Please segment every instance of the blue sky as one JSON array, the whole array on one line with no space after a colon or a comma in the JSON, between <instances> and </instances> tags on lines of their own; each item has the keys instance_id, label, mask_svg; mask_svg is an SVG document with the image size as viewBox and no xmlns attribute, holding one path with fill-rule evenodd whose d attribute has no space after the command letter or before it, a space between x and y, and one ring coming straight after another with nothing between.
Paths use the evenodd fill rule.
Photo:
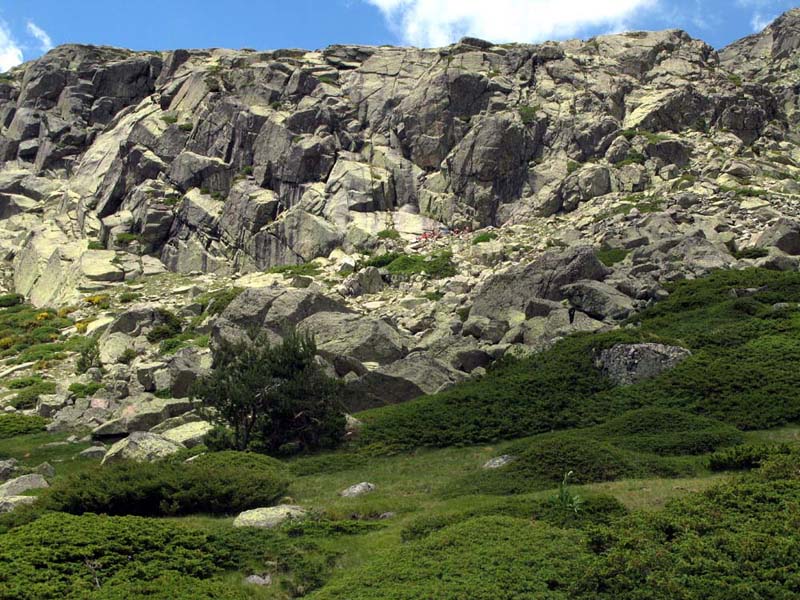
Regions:
<instances>
[{"instance_id":1,"label":"blue sky","mask_svg":"<svg viewBox=\"0 0 800 600\"><path fill-rule=\"evenodd\" d=\"M73 42L111 45L145 50L182 48L221 47L268 49L292 47L320 48L333 43L442 45L468 34L496 41L532 42L580 37L631 29L681 28L719 48L766 25L778 14L794 6L792 1L773 0L199 0L0 0L0 70L37 57L54 45Z\"/></svg>"}]
</instances>

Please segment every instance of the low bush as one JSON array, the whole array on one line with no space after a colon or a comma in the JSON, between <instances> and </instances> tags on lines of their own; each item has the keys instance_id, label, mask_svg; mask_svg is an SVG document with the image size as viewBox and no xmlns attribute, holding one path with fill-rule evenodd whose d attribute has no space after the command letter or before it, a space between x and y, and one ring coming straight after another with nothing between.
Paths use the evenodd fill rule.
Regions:
<instances>
[{"instance_id":1,"label":"low bush","mask_svg":"<svg viewBox=\"0 0 800 600\"><path fill-rule=\"evenodd\" d=\"M182 319L167 309L159 308L156 311L156 320L157 324L148 332L147 337L148 341L152 343L156 343L166 339L171 338L181 333L183 327L183 323Z\"/></svg>"},{"instance_id":2,"label":"low bush","mask_svg":"<svg viewBox=\"0 0 800 600\"><path fill-rule=\"evenodd\" d=\"M572 597L579 599L598 599L631 600L645 598L677 598L719 600L735 598L763 598L788 599L800 596L800 582L795 573L800 556L800 539L795 532L800 512L797 499L800 494L800 481L782 479L759 481L754 479L736 480L670 503L663 511L638 513L594 533L589 541L595 557L572 586ZM794 469L799 465L795 456Z\"/></svg>"},{"instance_id":3,"label":"low bush","mask_svg":"<svg viewBox=\"0 0 800 600\"><path fill-rule=\"evenodd\" d=\"M397 230L393 229L386 229L377 233L377 237L380 239L397 240L401 239L401 235Z\"/></svg>"},{"instance_id":4,"label":"low bush","mask_svg":"<svg viewBox=\"0 0 800 600\"><path fill-rule=\"evenodd\" d=\"M800 420L800 372L795 367L800 361L800 312L790 304L800 302L800 273L751 269L742 271L719 271L700 279L672 284L670 297L635 316L630 322L637 327L606 333L577 335L563 340L545 352L523 360L500 365L478 380L469 381L446 391L398 405L371 410L358 415L365 424L358 443L371 452L383 453L428 446L470 445L601 423L632 409L654 407L704 415L741 429L764 429ZM629 386L614 386L594 364L598 352L617 343L667 342L691 349L693 356L657 377ZM707 451L704 446L730 443L733 431L720 429L716 441L705 432L698 437L683 441L673 438L629 440L629 444L646 444L655 452L659 444L667 444L661 452L674 452L681 445L687 453ZM774 308L775 303L789 303L791 308Z\"/></svg>"},{"instance_id":5,"label":"low bush","mask_svg":"<svg viewBox=\"0 0 800 600\"><path fill-rule=\"evenodd\" d=\"M235 529L228 524L206 524L202 530L189 524L138 517L78 516L53 513L4 533L0 547L0 598L7 600L124 600L130 598L151 598L155 600L236 600L254 597L252 589L224 575L230 572L270 572L276 580L272 590L281 597L299 597L322 585L333 569L339 551L319 542L325 538L364 532L368 525L341 528L321 526L317 531L312 525L288 533L281 530Z\"/></svg>"},{"instance_id":6,"label":"low bush","mask_svg":"<svg viewBox=\"0 0 800 600\"><path fill-rule=\"evenodd\" d=\"M656 408L647 408L628 412L594 429L592 434L618 447L639 452L644 452L667 456L704 454L726 446L730 446L741 443L743 436L736 428L715 420L672 409Z\"/></svg>"},{"instance_id":7,"label":"low bush","mask_svg":"<svg viewBox=\"0 0 800 600\"><path fill-rule=\"evenodd\" d=\"M10 294L4 294L0 295L0 308L6 308L20 305L24 302L24 298L21 294L12 293Z\"/></svg>"},{"instance_id":8,"label":"low bush","mask_svg":"<svg viewBox=\"0 0 800 600\"><path fill-rule=\"evenodd\" d=\"M203 294L195 300L202 306L203 313L212 316L220 314L244 291L244 288L233 287Z\"/></svg>"},{"instance_id":9,"label":"low bush","mask_svg":"<svg viewBox=\"0 0 800 600\"><path fill-rule=\"evenodd\" d=\"M55 382L41 380L20 390L9 402L8 404L18 409L29 409L34 408L41 395L55 394L56 388Z\"/></svg>"},{"instance_id":10,"label":"low bush","mask_svg":"<svg viewBox=\"0 0 800 600\"><path fill-rule=\"evenodd\" d=\"M788 444L745 444L738 446L718 451L709 456L709 468L713 471L744 470L757 469L766 461L780 455L789 455L792 451L792 446Z\"/></svg>"},{"instance_id":11,"label":"low bush","mask_svg":"<svg viewBox=\"0 0 800 600\"><path fill-rule=\"evenodd\" d=\"M38 416L31 416L19 414L0 414L0 439L4 439L44 431L47 421L46 419Z\"/></svg>"},{"instance_id":12,"label":"low bush","mask_svg":"<svg viewBox=\"0 0 800 600\"><path fill-rule=\"evenodd\" d=\"M99 389L103 388L103 384L96 382L89 382L87 384L76 382L69 386L68 391L79 399L88 397L94 395Z\"/></svg>"},{"instance_id":13,"label":"low bush","mask_svg":"<svg viewBox=\"0 0 800 600\"><path fill-rule=\"evenodd\" d=\"M491 232L484 232L475 236L472 240L472 245L477 245L490 242L496 239L497 235Z\"/></svg>"},{"instance_id":14,"label":"low bush","mask_svg":"<svg viewBox=\"0 0 800 600\"><path fill-rule=\"evenodd\" d=\"M611 496L592 494L581 497L583 501L579 512L565 511L550 499L532 498L528 496L517 496L503 499L493 498L487 502L477 495L469 508L464 510L427 513L413 519L404 526L401 532L401 539L405 542L420 539L444 528L476 517L493 516L502 516L539 521L562 528L573 529L587 529L600 524L607 524L627 514L625 507L617 500Z\"/></svg>"},{"instance_id":15,"label":"low bush","mask_svg":"<svg viewBox=\"0 0 800 600\"><path fill-rule=\"evenodd\" d=\"M610 267L624 260L630 252L621 248L604 248L596 251L597 258L606 266Z\"/></svg>"},{"instance_id":16,"label":"low bush","mask_svg":"<svg viewBox=\"0 0 800 600\"><path fill-rule=\"evenodd\" d=\"M304 276L315 277L321 273L321 268L316 262L308 262L297 265L284 265L273 267L267 272L273 273L282 274L286 277L297 276Z\"/></svg>"},{"instance_id":17,"label":"low bush","mask_svg":"<svg viewBox=\"0 0 800 600\"><path fill-rule=\"evenodd\" d=\"M315 600L335 599L362 600L435 598L439 600L453 600L467 598L475 600L495 600L499 598L526 598L569 599L568 586L588 565L589 553L585 549L584 535L579 532L554 528L544 523L532 523L528 520L508 517L480 517L452 525L423 538L384 552L371 558L362 566L340 571L328 585L309 597Z\"/></svg>"},{"instance_id":18,"label":"low bush","mask_svg":"<svg viewBox=\"0 0 800 600\"><path fill-rule=\"evenodd\" d=\"M41 503L46 509L74 514L95 513L148 516L180 515L200 513L229 514L274 504L286 492L288 485L288 473L281 463L268 457L234 452L204 454L188 463L173 461L154 463L121 463L97 467L58 481L42 496Z\"/></svg>"}]
</instances>

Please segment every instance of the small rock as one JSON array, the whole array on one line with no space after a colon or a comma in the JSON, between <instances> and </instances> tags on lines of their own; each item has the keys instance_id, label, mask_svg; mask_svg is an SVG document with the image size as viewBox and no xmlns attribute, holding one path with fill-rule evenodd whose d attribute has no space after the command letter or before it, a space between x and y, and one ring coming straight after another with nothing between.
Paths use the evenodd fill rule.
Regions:
<instances>
[{"instance_id":1,"label":"small rock","mask_svg":"<svg viewBox=\"0 0 800 600\"><path fill-rule=\"evenodd\" d=\"M35 467L35 472L47 478L52 478L55 474L55 469L49 462L45 462Z\"/></svg>"},{"instance_id":2,"label":"small rock","mask_svg":"<svg viewBox=\"0 0 800 600\"><path fill-rule=\"evenodd\" d=\"M488 470L501 468L507 465L513 461L516 457L509 455L503 455L491 459L484 464L482 468Z\"/></svg>"},{"instance_id":3,"label":"small rock","mask_svg":"<svg viewBox=\"0 0 800 600\"><path fill-rule=\"evenodd\" d=\"M272 580L271 575L268 574L264 576L254 575L248 576L245 580L246 583L254 585L263 586L268 586L272 584Z\"/></svg>"},{"instance_id":4,"label":"small rock","mask_svg":"<svg viewBox=\"0 0 800 600\"><path fill-rule=\"evenodd\" d=\"M373 492L376 488L376 485L366 482L361 482L350 487L340 492L340 496L348 498L357 497Z\"/></svg>"},{"instance_id":5,"label":"small rock","mask_svg":"<svg viewBox=\"0 0 800 600\"><path fill-rule=\"evenodd\" d=\"M10 478L12 474L16 471L18 463L16 459L13 458L9 459L0 461L0 481L4 481Z\"/></svg>"},{"instance_id":6,"label":"small rock","mask_svg":"<svg viewBox=\"0 0 800 600\"><path fill-rule=\"evenodd\" d=\"M94 446L87 448L79 453L78 457L82 458L91 459L101 459L105 456L107 449L103 446Z\"/></svg>"},{"instance_id":7,"label":"small rock","mask_svg":"<svg viewBox=\"0 0 800 600\"><path fill-rule=\"evenodd\" d=\"M233 527L255 527L271 529L276 527L289 520L296 519L302 519L308 515L307 511L301 507L292 505L278 505L280 506L259 508L242 512L234 519Z\"/></svg>"},{"instance_id":8,"label":"small rock","mask_svg":"<svg viewBox=\"0 0 800 600\"><path fill-rule=\"evenodd\" d=\"M0 514L11 512L19 506L32 504L36 501L36 497L32 496L8 496L4 497L0 496Z\"/></svg>"}]
</instances>

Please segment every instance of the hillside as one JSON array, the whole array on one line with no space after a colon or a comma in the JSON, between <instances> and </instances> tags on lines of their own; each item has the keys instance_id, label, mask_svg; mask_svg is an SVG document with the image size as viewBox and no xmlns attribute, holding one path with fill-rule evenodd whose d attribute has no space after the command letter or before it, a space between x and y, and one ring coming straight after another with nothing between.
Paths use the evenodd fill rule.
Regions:
<instances>
[{"instance_id":1,"label":"hillside","mask_svg":"<svg viewBox=\"0 0 800 600\"><path fill-rule=\"evenodd\" d=\"M539 45L503 44L468 38L442 49L334 46L319 50L189 50L137 52L107 47L65 45L0 77L0 550L0 598L565 598L794 598L800 591L796 535L800 421L800 133L798 129L800 9L794 9L760 32L718 51L681 31L635 32ZM239 424L226 430L219 389L235 397L302 397L303 407L284 406L269 415L274 430L304 420L303 431L239 446ZM247 382L265 377L265 362L245 348L275 347L263 387L236 380L236 369L248 362ZM327 397L338 398L334 415L323 414Z\"/></svg>"}]
</instances>

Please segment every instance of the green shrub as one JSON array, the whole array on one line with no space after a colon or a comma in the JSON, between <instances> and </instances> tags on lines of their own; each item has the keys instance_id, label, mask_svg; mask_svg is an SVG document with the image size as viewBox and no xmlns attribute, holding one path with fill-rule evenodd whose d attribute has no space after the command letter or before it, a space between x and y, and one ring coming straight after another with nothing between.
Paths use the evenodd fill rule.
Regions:
<instances>
[{"instance_id":1,"label":"green shrub","mask_svg":"<svg viewBox=\"0 0 800 600\"><path fill-rule=\"evenodd\" d=\"M669 298L631 318L638 327L613 332L573 336L560 342L547 351L515 363L501 364L481 379L470 381L443 392L401 404L368 411L359 416L365 423L358 444L374 452L389 452L420 447L476 444L576 427L587 427L642 406L674 409L708 416L742 429L763 429L800 420L800 373L794 366L800 362L800 310L772 308L774 304L800 302L800 273L750 269L742 271L719 271L700 279L674 283ZM694 351L684 362L652 379L629 386L614 386L595 366L596 355L617 343L653 342L674 343ZM706 444L702 436L690 444Z\"/></svg>"},{"instance_id":2,"label":"green shrub","mask_svg":"<svg viewBox=\"0 0 800 600\"><path fill-rule=\"evenodd\" d=\"M43 395L54 394L56 390L56 386L55 382L49 381L40 381L20 390L10 401L8 404L18 409L27 409L34 408L40 396Z\"/></svg>"},{"instance_id":3,"label":"green shrub","mask_svg":"<svg viewBox=\"0 0 800 600\"><path fill-rule=\"evenodd\" d=\"M119 233L115 238L116 243L120 245L128 245L135 242L141 242L143 239L140 234L126 233Z\"/></svg>"},{"instance_id":4,"label":"green shrub","mask_svg":"<svg viewBox=\"0 0 800 600\"><path fill-rule=\"evenodd\" d=\"M42 383L43 379L39 376L30 376L26 377L23 377L10 380L4 384L9 389L22 389L30 387L34 385Z\"/></svg>"},{"instance_id":5,"label":"green shrub","mask_svg":"<svg viewBox=\"0 0 800 600\"><path fill-rule=\"evenodd\" d=\"M623 160L616 165L620 167L635 164L643 165L647 160L646 156L639 152L631 150Z\"/></svg>"},{"instance_id":6,"label":"green shrub","mask_svg":"<svg viewBox=\"0 0 800 600\"><path fill-rule=\"evenodd\" d=\"M284 466L269 457L233 452L203 455L187 463L172 461L153 463L123 463L99 466L56 482L41 499L44 508L73 514L98 513L113 515L163 516L203 513L218 514L231 514L254 508L272 505L285 494L288 486L288 476Z\"/></svg>"},{"instance_id":7,"label":"green shrub","mask_svg":"<svg viewBox=\"0 0 800 600\"><path fill-rule=\"evenodd\" d=\"M203 294L195 300L202 306L203 312L208 315L213 316L221 314L244 290L244 288L233 287Z\"/></svg>"},{"instance_id":8,"label":"green shrub","mask_svg":"<svg viewBox=\"0 0 800 600\"><path fill-rule=\"evenodd\" d=\"M161 120L169 125L176 124L178 120L177 116L171 115L162 115Z\"/></svg>"},{"instance_id":9,"label":"green shrub","mask_svg":"<svg viewBox=\"0 0 800 600\"><path fill-rule=\"evenodd\" d=\"M477 235L473 238L472 243L474 245L490 242L496 239L497 235L492 232L484 232Z\"/></svg>"},{"instance_id":10,"label":"green shrub","mask_svg":"<svg viewBox=\"0 0 800 600\"><path fill-rule=\"evenodd\" d=\"M603 248L596 251L596 256L606 266L610 267L624 260L629 253L629 251L621 248Z\"/></svg>"},{"instance_id":11,"label":"green shrub","mask_svg":"<svg viewBox=\"0 0 800 600\"><path fill-rule=\"evenodd\" d=\"M194 125L191 123L183 123L178 126L179 130L183 131L184 132L192 132L194 129Z\"/></svg>"},{"instance_id":12,"label":"green shrub","mask_svg":"<svg viewBox=\"0 0 800 600\"><path fill-rule=\"evenodd\" d=\"M518 112L523 123L523 124L528 125L532 124L536 122L537 107L531 106L521 106L518 108Z\"/></svg>"},{"instance_id":13,"label":"green shrub","mask_svg":"<svg viewBox=\"0 0 800 600\"><path fill-rule=\"evenodd\" d=\"M106 248L105 244L99 241L95 240L88 242L88 249L91 250L105 250Z\"/></svg>"},{"instance_id":14,"label":"green shrub","mask_svg":"<svg viewBox=\"0 0 800 600\"><path fill-rule=\"evenodd\" d=\"M20 294L12 293L10 294L4 294L0 295L0 308L6 308L21 305L24 301L24 297Z\"/></svg>"},{"instance_id":15,"label":"green shrub","mask_svg":"<svg viewBox=\"0 0 800 600\"><path fill-rule=\"evenodd\" d=\"M282 274L287 277L292 276L305 276L314 277L320 274L321 270L318 264L314 262L309 262L298 265L284 265L271 268L268 272L273 273Z\"/></svg>"},{"instance_id":16,"label":"green shrub","mask_svg":"<svg viewBox=\"0 0 800 600\"><path fill-rule=\"evenodd\" d=\"M68 391L79 399L88 397L94 395L99 389L103 388L103 384L96 382L91 382L87 384L76 382L69 386Z\"/></svg>"},{"instance_id":17,"label":"green shrub","mask_svg":"<svg viewBox=\"0 0 800 600\"><path fill-rule=\"evenodd\" d=\"M399 240L401 237L400 233L394 229L387 229L381 231L377 233L377 237L380 239Z\"/></svg>"},{"instance_id":18,"label":"green shrub","mask_svg":"<svg viewBox=\"0 0 800 600\"><path fill-rule=\"evenodd\" d=\"M792 446L785 444L747 444L721 450L709 455L709 468L713 471L746 470L759 468L766 461L779 455L787 455L791 453Z\"/></svg>"},{"instance_id":19,"label":"green shrub","mask_svg":"<svg viewBox=\"0 0 800 600\"><path fill-rule=\"evenodd\" d=\"M800 595L800 581L795 575L800 553L800 543L794 525L800 516L797 500L800 489L800 482L783 480L761 482L744 480L719 485L701 494L694 494L671 503L663 511L635 514L593 534L589 544L596 556L571 587L572 599L629 600L644 598L684 598L718 600L734 598L792 598Z\"/></svg>"},{"instance_id":20,"label":"green shrub","mask_svg":"<svg viewBox=\"0 0 800 600\"><path fill-rule=\"evenodd\" d=\"M99 354L99 347L95 338L86 338L87 342L81 350L76 363L76 374L83 374L92 368L97 368L101 366Z\"/></svg>"},{"instance_id":21,"label":"green shrub","mask_svg":"<svg viewBox=\"0 0 800 600\"><path fill-rule=\"evenodd\" d=\"M575 161L568 161L567 166L567 175L571 174L580 169L580 163L579 163Z\"/></svg>"},{"instance_id":22,"label":"green shrub","mask_svg":"<svg viewBox=\"0 0 800 600\"><path fill-rule=\"evenodd\" d=\"M143 296L139 293L135 292L123 292L119 297L119 301L124 304L127 304L138 300Z\"/></svg>"},{"instance_id":23,"label":"green shrub","mask_svg":"<svg viewBox=\"0 0 800 600\"><path fill-rule=\"evenodd\" d=\"M628 513L625 507L612 496L591 494L583 496L581 510L577 513L566 513L550 500L525 496L517 496L506 498L493 498L488 502L479 500L475 496L475 502L466 510L427 513L412 520L402 527L401 540L407 542L420 539L444 528L476 517L491 516L503 516L523 519L529 518L562 528L588 529L599 524L608 524Z\"/></svg>"},{"instance_id":24,"label":"green shrub","mask_svg":"<svg viewBox=\"0 0 800 600\"><path fill-rule=\"evenodd\" d=\"M175 336L181 332L183 327L183 321L176 315L167 309L159 308L156 311L156 320L157 324L147 333L147 340L151 343L156 343Z\"/></svg>"},{"instance_id":25,"label":"green shrub","mask_svg":"<svg viewBox=\"0 0 800 600\"><path fill-rule=\"evenodd\" d=\"M532 523L528 520L508 517L480 517L447 527L423 538L373 556L364 565L338 572L329 584L309 597L315 600L335 599L362 600L432 598L439 600L453 600L467 598L478 600L494 600L500 598L526 598L569 599L567 587L587 566L589 554L585 547L584 537L580 532L557 529L542 523Z\"/></svg>"},{"instance_id":26,"label":"green shrub","mask_svg":"<svg viewBox=\"0 0 800 600\"><path fill-rule=\"evenodd\" d=\"M735 251L733 254L735 258L740 259L756 259L765 257L769 255L769 251L765 248L755 247L751 247L739 251Z\"/></svg>"},{"instance_id":27,"label":"green shrub","mask_svg":"<svg viewBox=\"0 0 800 600\"><path fill-rule=\"evenodd\" d=\"M4 534L0 554L0 598L19 600L120 600L145 597L160 600L231 599L252 598L253 589L222 577L233 571L249 573L269 571L277 579L272 591L283 597L298 597L322 585L334 567L338 552L319 541L368 530L367 524L347 528L321 527L318 534L312 526L295 530L291 536L281 531L255 529L234 529L227 524L199 529L188 524L137 517L77 516L53 513Z\"/></svg>"},{"instance_id":28,"label":"green shrub","mask_svg":"<svg viewBox=\"0 0 800 600\"><path fill-rule=\"evenodd\" d=\"M648 408L628 412L594 429L594 434L618 447L630 450L670 456L683 455L698 455L707 453L723 447L741 443L743 436L736 428L718 421L672 409L656 408Z\"/></svg>"},{"instance_id":29,"label":"green shrub","mask_svg":"<svg viewBox=\"0 0 800 600\"><path fill-rule=\"evenodd\" d=\"M38 416L31 416L19 414L0 414L0 439L6 439L18 436L44 431L47 421L46 419Z\"/></svg>"},{"instance_id":30,"label":"green shrub","mask_svg":"<svg viewBox=\"0 0 800 600\"><path fill-rule=\"evenodd\" d=\"M127 365L137 358L138 353L135 349L131 348L126 348L117 360L119 364L123 364Z\"/></svg>"},{"instance_id":31,"label":"green shrub","mask_svg":"<svg viewBox=\"0 0 800 600\"><path fill-rule=\"evenodd\" d=\"M395 260L403 255L402 253L394 252L391 252L376 256L371 257L365 262L364 266L366 267L385 268Z\"/></svg>"},{"instance_id":32,"label":"green shrub","mask_svg":"<svg viewBox=\"0 0 800 600\"><path fill-rule=\"evenodd\" d=\"M213 371L197 383L196 392L208 407L213 408L219 423L230 427L233 431L233 440L237 449L251 449L273 454L332 447L338 444L344 436L345 423L342 404L343 390L339 383L328 378L315 360L316 346L312 337L288 330L281 344L272 346L266 339L259 338L252 344L221 344L215 353Z\"/></svg>"}]
</instances>

